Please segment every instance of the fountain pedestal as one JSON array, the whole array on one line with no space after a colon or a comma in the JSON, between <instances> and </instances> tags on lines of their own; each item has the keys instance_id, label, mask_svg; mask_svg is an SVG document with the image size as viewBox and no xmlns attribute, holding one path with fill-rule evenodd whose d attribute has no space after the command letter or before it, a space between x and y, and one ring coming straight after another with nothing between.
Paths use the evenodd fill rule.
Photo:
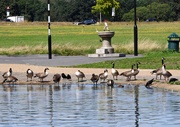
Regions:
<instances>
[{"instance_id":1,"label":"fountain pedestal","mask_svg":"<svg viewBox=\"0 0 180 127\"><path fill-rule=\"evenodd\" d=\"M110 31L106 32L98 32L98 34L102 39L102 47L100 49L96 49L96 54L107 54L114 53L114 49L111 45L111 39L114 35L116 33L112 32L108 32Z\"/></svg>"},{"instance_id":2,"label":"fountain pedestal","mask_svg":"<svg viewBox=\"0 0 180 127\"><path fill-rule=\"evenodd\" d=\"M96 54L88 54L88 57L125 57L125 54L119 53L114 53L114 49L111 44L111 38L114 36L115 32L111 31L101 31L99 32L98 33L99 37L103 38L102 39L101 42L102 40L102 47L98 49L96 49Z\"/></svg>"}]
</instances>

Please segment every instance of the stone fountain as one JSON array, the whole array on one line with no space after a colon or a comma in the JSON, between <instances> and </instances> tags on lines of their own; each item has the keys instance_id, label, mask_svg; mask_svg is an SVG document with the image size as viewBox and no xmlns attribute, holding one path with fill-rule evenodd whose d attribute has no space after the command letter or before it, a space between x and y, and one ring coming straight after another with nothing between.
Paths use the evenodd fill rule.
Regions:
<instances>
[{"instance_id":1,"label":"stone fountain","mask_svg":"<svg viewBox=\"0 0 180 127\"><path fill-rule=\"evenodd\" d=\"M111 44L111 38L114 36L115 32L111 31L100 31L99 33L98 31L98 36L101 37L102 47L98 49L96 49L96 54L88 54L88 57L124 57L127 55L120 53L114 53L114 49Z\"/></svg>"}]
</instances>

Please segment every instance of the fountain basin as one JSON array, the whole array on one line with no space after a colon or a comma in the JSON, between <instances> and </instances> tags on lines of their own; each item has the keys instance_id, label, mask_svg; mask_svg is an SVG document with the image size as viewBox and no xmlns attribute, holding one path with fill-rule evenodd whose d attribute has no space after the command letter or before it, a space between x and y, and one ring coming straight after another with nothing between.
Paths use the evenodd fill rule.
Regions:
<instances>
[{"instance_id":1,"label":"fountain basin","mask_svg":"<svg viewBox=\"0 0 180 127\"><path fill-rule=\"evenodd\" d=\"M101 48L97 49L96 50L96 54L88 54L88 57L125 57L125 54L121 53L114 53L114 49L111 44L111 40L112 38L115 34L115 32L113 31L100 31L99 30L98 35L101 39L102 44Z\"/></svg>"}]
</instances>

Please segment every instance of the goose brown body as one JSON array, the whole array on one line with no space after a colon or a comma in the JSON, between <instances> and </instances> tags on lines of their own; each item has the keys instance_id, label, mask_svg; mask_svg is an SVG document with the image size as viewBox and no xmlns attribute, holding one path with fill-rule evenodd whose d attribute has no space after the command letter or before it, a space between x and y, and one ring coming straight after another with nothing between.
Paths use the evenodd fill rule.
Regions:
<instances>
[{"instance_id":1,"label":"goose brown body","mask_svg":"<svg viewBox=\"0 0 180 127\"><path fill-rule=\"evenodd\" d=\"M133 66L134 68L134 63L131 67L131 70L126 71L121 73L120 76L122 76L127 77L127 81L131 80L131 76L133 76L134 71Z\"/></svg>"},{"instance_id":2,"label":"goose brown body","mask_svg":"<svg viewBox=\"0 0 180 127\"><path fill-rule=\"evenodd\" d=\"M61 75L57 73L58 74L54 74L53 79L54 83L58 83L58 85L61 79Z\"/></svg>"},{"instance_id":3,"label":"goose brown body","mask_svg":"<svg viewBox=\"0 0 180 127\"><path fill-rule=\"evenodd\" d=\"M166 70L166 66L167 65L163 64L162 69L162 74L164 77L166 82L167 81L169 80L169 76L170 77L173 75L168 71Z\"/></svg>"},{"instance_id":4,"label":"goose brown body","mask_svg":"<svg viewBox=\"0 0 180 127\"><path fill-rule=\"evenodd\" d=\"M94 74L93 72L91 79L91 81L94 82L92 83L97 85L98 79L99 81L99 76Z\"/></svg>"},{"instance_id":5,"label":"goose brown body","mask_svg":"<svg viewBox=\"0 0 180 127\"><path fill-rule=\"evenodd\" d=\"M2 77L5 79L12 75L12 68L10 68L9 71L3 73Z\"/></svg>"},{"instance_id":6,"label":"goose brown body","mask_svg":"<svg viewBox=\"0 0 180 127\"><path fill-rule=\"evenodd\" d=\"M156 78L157 80L158 76L160 76L160 80L161 80L162 74L162 67L157 69L156 69L151 72L151 74L156 74ZM165 58L163 56L161 62L162 60L162 66L163 66Z\"/></svg>"},{"instance_id":7,"label":"goose brown body","mask_svg":"<svg viewBox=\"0 0 180 127\"><path fill-rule=\"evenodd\" d=\"M139 66L140 62L137 62L136 65L136 69L134 69L134 73L131 74L133 75L135 80L136 80L136 76L138 75L140 71L139 70Z\"/></svg>"},{"instance_id":8,"label":"goose brown body","mask_svg":"<svg viewBox=\"0 0 180 127\"><path fill-rule=\"evenodd\" d=\"M154 70L150 73L152 74L156 74L156 79L157 79L159 75L161 80L162 74L162 68L159 68Z\"/></svg>"},{"instance_id":9,"label":"goose brown body","mask_svg":"<svg viewBox=\"0 0 180 127\"><path fill-rule=\"evenodd\" d=\"M5 78L2 84L5 84L3 83L8 82L10 85L10 83L14 83L19 80L14 76L10 75L12 76L7 76L9 77Z\"/></svg>"},{"instance_id":10,"label":"goose brown body","mask_svg":"<svg viewBox=\"0 0 180 127\"><path fill-rule=\"evenodd\" d=\"M102 82L102 79L105 83L106 78L107 80L108 74L108 70L106 69L105 68L104 72L99 74L99 78Z\"/></svg>"},{"instance_id":11,"label":"goose brown body","mask_svg":"<svg viewBox=\"0 0 180 127\"><path fill-rule=\"evenodd\" d=\"M79 70L75 72L76 77L78 78L78 83L79 81L80 77L82 81L84 77L85 79L85 74L81 71Z\"/></svg>"},{"instance_id":12,"label":"goose brown body","mask_svg":"<svg viewBox=\"0 0 180 127\"><path fill-rule=\"evenodd\" d=\"M49 68L45 68L43 73L39 73L35 74L34 78L35 77L37 77L41 80L39 81L44 81L42 80L48 76L48 74L47 70L49 70Z\"/></svg>"}]
</instances>

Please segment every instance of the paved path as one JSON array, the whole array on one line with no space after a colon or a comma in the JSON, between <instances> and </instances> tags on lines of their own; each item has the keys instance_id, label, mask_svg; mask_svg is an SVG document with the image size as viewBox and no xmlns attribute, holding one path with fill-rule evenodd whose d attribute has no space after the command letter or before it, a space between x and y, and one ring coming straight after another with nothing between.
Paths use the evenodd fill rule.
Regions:
<instances>
[{"instance_id":1,"label":"paved path","mask_svg":"<svg viewBox=\"0 0 180 127\"><path fill-rule=\"evenodd\" d=\"M127 58L142 57L142 55L135 56L133 55L126 55L126 57L122 57L106 58L92 58L85 56L62 56L54 55L53 54L52 59L48 59L48 55L26 55L14 56L10 56L0 55L0 64L6 64L4 63L11 64L26 64L42 66L52 66L50 67L57 66L70 66L84 64L95 63L104 61L113 60L123 59Z\"/></svg>"}]
</instances>

